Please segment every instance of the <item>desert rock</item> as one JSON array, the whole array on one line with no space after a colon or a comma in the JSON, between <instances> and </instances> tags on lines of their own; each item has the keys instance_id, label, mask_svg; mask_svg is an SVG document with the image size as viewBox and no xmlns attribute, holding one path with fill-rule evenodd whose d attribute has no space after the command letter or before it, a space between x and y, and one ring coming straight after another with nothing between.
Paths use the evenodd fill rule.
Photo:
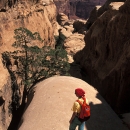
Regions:
<instances>
[{"instance_id":1,"label":"desert rock","mask_svg":"<svg viewBox=\"0 0 130 130\"><path fill-rule=\"evenodd\" d=\"M31 103L30 103L23 116L20 123L19 130L49 130L51 129L56 130L67 130L69 126L69 121L72 114L71 108L74 102L77 98L74 93L74 91L77 87L81 87L82 88L86 91L86 95L90 103L91 109L91 117L86 123L86 129L89 130L91 129L96 130L128 130L122 123L122 122L119 118L113 111L110 107L95 89L91 86L85 82L77 78L72 77L60 76L56 76L47 79L37 84L35 89L35 93ZM47 124L51 121L51 123Z\"/></svg>"}]
</instances>

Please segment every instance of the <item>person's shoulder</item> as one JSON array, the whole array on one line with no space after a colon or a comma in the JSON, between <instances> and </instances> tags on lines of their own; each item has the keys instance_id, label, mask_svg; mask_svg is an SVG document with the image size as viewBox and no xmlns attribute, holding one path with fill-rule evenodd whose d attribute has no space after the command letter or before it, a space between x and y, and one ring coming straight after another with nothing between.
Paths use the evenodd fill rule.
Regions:
<instances>
[{"instance_id":1,"label":"person's shoulder","mask_svg":"<svg viewBox=\"0 0 130 130\"><path fill-rule=\"evenodd\" d=\"M75 108L76 107L80 105L79 104L76 100L74 103Z\"/></svg>"},{"instance_id":2,"label":"person's shoulder","mask_svg":"<svg viewBox=\"0 0 130 130\"><path fill-rule=\"evenodd\" d=\"M89 104L89 101L86 97L86 103Z\"/></svg>"}]
</instances>

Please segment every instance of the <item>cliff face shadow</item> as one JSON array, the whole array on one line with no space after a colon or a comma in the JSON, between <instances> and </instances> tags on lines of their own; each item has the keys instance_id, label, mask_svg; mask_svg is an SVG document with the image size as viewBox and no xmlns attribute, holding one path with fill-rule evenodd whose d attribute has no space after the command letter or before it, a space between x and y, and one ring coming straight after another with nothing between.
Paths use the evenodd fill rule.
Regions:
<instances>
[{"instance_id":1,"label":"cliff face shadow","mask_svg":"<svg viewBox=\"0 0 130 130\"><path fill-rule=\"evenodd\" d=\"M92 102L90 102L91 112L91 116L89 120L87 121L86 122L86 129L89 130L128 130L128 128L124 125L122 121L118 116L107 103L101 96L99 93L96 96L96 98L100 100L103 103L99 104L96 104Z\"/></svg>"},{"instance_id":2,"label":"cliff face shadow","mask_svg":"<svg viewBox=\"0 0 130 130\"><path fill-rule=\"evenodd\" d=\"M90 105L91 109L91 115L90 119L86 121L86 129L89 130L128 130L128 129L123 123L123 122L118 116L112 109L110 106L105 100L98 92L96 96L96 97L91 99ZM83 80L89 84L89 78L82 69L82 67L78 64L77 64L74 62L69 65L71 65L70 68L70 75L73 77L75 77ZM88 79L88 81L85 81L85 79ZM87 97L90 98L91 98L91 97Z\"/></svg>"},{"instance_id":3,"label":"cliff face shadow","mask_svg":"<svg viewBox=\"0 0 130 130\"><path fill-rule=\"evenodd\" d=\"M123 125L123 122L114 111L101 95L98 92L96 96L94 99L92 98L90 103L91 111L91 115L90 119L86 121L86 129L89 130L128 130L128 129L124 123ZM78 64L74 62L70 64L70 74L73 78L74 77L81 79L87 83L90 84L90 80L88 76L82 69L82 67ZM87 78L87 82L86 80Z\"/></svg>"}]
</instances>

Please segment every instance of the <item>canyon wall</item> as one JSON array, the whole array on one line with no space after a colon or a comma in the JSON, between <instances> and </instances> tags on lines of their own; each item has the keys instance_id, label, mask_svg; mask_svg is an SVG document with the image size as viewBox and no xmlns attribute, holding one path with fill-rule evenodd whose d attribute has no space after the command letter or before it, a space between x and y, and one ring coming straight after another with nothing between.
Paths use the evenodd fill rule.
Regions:
<instances>
[{"instance_id":1,"label":"canyon wall","mask_svg":"<svg viewBox=\"0 0 130 130\"><path fill-rule=\"evenodd\" d=\"M37 0L28 1L24 0L6 0L8 1L1 0L0 3L0 22L1 20L0 29L0 72L1 70L0 79L0 114L1 112L0 121L1 119L0 126L0 130L6 130L9 126L12 119L12 112L21 104L23 93L23 86L24 86L21 82L21 80L14 72L17 67L13 61L6 63L2 60L2 58L1 54L6 51L13 51L14 49L12 46L15 40L14 37L14 30L20 27L24 27L28 29L34 33L35 32L39 32L41 36L41 37L44 41L45 42L39 44L42 46L47 45L55 46L55 31L57 27L56 17L57 15L56 7L54 3L52 1L44 0L39 1Z\"/></svg>"},{"instance_id":2,"label":"canyon wall","mask_svg":"<svg viewBox=\"0 0 130 130\"><path fill-rule=\"evenodd\" d=\"M60 0L54 0L55 3L58 10L58 12L62 12L66 14L71 19L75 19L79 18L86 19L88 18L92 9L97 5L102 5L104 4L106 0L90 0L92 1L88 0L77 0L79 1L71 0L66 0L68 1Z\"/></svg>"},{"instance_id":3,"label":"canyon wall","mask_svg":"<svg viewBox=\"0 0 130 130\"><path fill-rule=\"evenodd\" d=\"M84 49L78 52L74 57L75 61L81 66L83 71L82 72L84 75L84 79L94 86L106 100L117 113L121 113L130 111L130 66L129 68L130 60L130 39L129 41L130 33L130 0L126 0L126 2L113 2L107 1L106 7L104 11L105 12L99 13L97 8L97 10L96 14L98 14L94 22L94 19L90 26L90 27L85 36L85 45Z\"/></svg>"}]
</instances>

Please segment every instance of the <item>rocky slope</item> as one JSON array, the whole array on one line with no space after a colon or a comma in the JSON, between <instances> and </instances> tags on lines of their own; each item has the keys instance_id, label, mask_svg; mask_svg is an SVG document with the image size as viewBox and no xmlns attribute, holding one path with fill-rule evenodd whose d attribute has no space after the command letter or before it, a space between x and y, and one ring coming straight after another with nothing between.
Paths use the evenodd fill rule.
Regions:
<instances>
[{"instance_id":1,"label":"rocky slope","mask_svg":"<svg viewBox=\"0 0 130 130\"><path fill-rule=\"evenodd\" d=\"M80 64L81 65L83 70L86 74L86 80L96 88L102 95L115 111L119 113L126 112L130 110L130 100L129 102L130 96L130 76L129 78L130 72L129 66L130 62L130 47L129 43L130 31L130 11L129 7L130 3L130 0L126 0L126 2L125 3L121 2L114 2L110 3L106 11L106 8L104 12L104 13L96 18L87 32L85 36L85 46L83 50L76 54L74 58L76 62Z\"/></svg>"},{"instance_id":2,"label":"rocky slope","mask_svg":"<svg viewBox=\"0 0 130 130\"><path fill-rule=\"evenodd\" d=\"M30 31L35 32L39 32L41 36L44 41L42 45L40 46L47 45L55 46L55 32L57 32L57 26L56 17L57 13L56 12L56 8L55 4L51 1L41 0L42 1L35 0L37 1L31 0L33 1L17 0L10 0L6 1L2 0L1 2L0 0L0 22L1 20L0 29L0 68L1 72L0 77L0 114L1 112L0 121L1 119L0 126L0 130L7 130L8 127L12 119L12 113L16 108L17 110L17 105L20 105L22 100L23 88L23 84L22 86L21 80L17 75L13 73L17 67L13 61L6 63L2 61L1 54L2 53L6 51L10 51L14 49L12 45L14 41L14 30L20 27L24 27L29 29Z\"/></svg>"}]
</instances>

